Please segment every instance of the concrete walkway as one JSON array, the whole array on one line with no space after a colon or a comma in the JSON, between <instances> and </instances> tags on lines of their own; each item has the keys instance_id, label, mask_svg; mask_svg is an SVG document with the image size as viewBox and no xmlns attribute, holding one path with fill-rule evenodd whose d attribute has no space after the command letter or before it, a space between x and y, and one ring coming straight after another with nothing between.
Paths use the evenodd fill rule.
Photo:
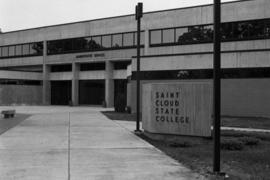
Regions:
<instances>
[{"instance_id":1,"label":"concrete walkway","mask_svg":"<svg viewBox=\"0 0 270 180\"><path fill-rule=\"evenodd\" d=\"M49 107L43 107L34 108L18 107L15 111L23 113L31 112L31 108L36 114L25 120L17 126L4 133L0 137L0 179L7 180L93 180L145 180L202 179L204 178L194 173L155 148L115 122L108 119L100 113L98 108L91 108Z\"/></svg>"}]
</instances>

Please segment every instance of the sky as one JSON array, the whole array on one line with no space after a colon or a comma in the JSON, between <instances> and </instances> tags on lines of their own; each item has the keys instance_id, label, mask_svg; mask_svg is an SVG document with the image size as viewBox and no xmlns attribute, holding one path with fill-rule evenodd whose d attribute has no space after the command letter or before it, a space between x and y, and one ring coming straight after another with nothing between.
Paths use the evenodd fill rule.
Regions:
<instances>
[{"instance_id":1,"label":"sky","mask_svg":"<svg viewBox=\"0 0 270 180\"><path fill-rule=\"evenodd\" d=\"M123 15L134 13L136 4L139 2L143 2L143 11L145 12L192 6L197 5L209 4L213 3L213 0L0 0L0 27L3 33L4 32L46 26L81 21L102 18ZM222 0L222 2L234 1L236 0Z\"/></svg>"}]
</instances>

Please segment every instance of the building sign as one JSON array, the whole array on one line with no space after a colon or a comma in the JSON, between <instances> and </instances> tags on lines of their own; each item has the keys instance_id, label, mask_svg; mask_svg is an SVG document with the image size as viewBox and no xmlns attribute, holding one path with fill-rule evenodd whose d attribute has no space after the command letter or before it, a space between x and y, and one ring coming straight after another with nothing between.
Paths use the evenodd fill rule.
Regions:
<instances>
[{"instance_id":1,"label":"building sign","mask_svg":"<svg viewBox=\"0 0 270 180\"><path fill-rule=\"evenodd\" d=\"M93 58L101 57L105 57L105 54L103 53L97 53L95 54L89 54L77 55L76 58L92 58L95 57Z\"/></svg>"},{"instance_id":2,"label":"building sign","mask_svg":"<svg viewBox=\"0 0 270 180\"><path fill-rule=\"evenodd\" d=\"M203 136L211 136L211 115L212 111L211 88L211 83L206 81L198 82L193 81L191 82L176 83L156 84L143 84L143 91L142 115L143 123L143 129L148 132L152 133L171 134L180 135Z\"/></svg>"}]
</instances>

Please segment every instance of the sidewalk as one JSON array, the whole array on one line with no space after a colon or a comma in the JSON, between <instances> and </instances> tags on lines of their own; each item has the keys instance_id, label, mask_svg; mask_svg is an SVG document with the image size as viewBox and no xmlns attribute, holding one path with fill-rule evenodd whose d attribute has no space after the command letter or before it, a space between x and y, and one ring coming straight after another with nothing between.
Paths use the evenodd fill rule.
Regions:
<instances>
[{"instance_id":1,"label":"sidewalk","mask_svg":"<svg viewBox=\"0 0 270 180\"><path fill-rule=\"evenodd\" d=\"M28 180L90 180L145 180L202 179L204 178L194 173L155 148L115 122L108 119L97 110L90 110L88 108L83 111L80 109L71 113L67 110L59 111L53 110L46 114L42 114L42 110L38 110L38 113L25 120L20 124L6 132L0 136L0 175L1 179L9 180L13 179Z\"/></svg>"}]
</instances>

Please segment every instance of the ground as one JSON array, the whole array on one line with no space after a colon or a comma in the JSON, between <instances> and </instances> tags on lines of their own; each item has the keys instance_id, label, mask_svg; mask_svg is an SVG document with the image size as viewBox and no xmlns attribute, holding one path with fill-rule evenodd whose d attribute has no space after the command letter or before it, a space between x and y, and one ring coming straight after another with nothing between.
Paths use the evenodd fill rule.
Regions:
<instances>
[{"instance_id":1,"label":"ground","mask_svg":"<svg viewBox=\"0 0 270 180\"><path fill-rule=\"evenodd\" d=\"M224 144L223 148L221 151L221 171L226 172L228 179L236 180L240 179L242 180L251 179L258 180L269 179L270 175L270 133L256 132L247 132L227 130L222 130L222 135L221 139ZM184 142L176 142L150 139L144 135L139 136L144 139L170 156L191 168L191 169L212 179L217 179L216 176L211 175L213 158L213 141L210 139L201 139L195 143L192 139L185 139ZM270 129L270 119L257 117L253 118L243 117L231 117L227 116L222 118L222 125L225 126L232 127ZM136 120L136 116L131 114L110 112L104 112L105 115L114 120L125 120L132 121Z\"/></svg>"}]
</instances>

